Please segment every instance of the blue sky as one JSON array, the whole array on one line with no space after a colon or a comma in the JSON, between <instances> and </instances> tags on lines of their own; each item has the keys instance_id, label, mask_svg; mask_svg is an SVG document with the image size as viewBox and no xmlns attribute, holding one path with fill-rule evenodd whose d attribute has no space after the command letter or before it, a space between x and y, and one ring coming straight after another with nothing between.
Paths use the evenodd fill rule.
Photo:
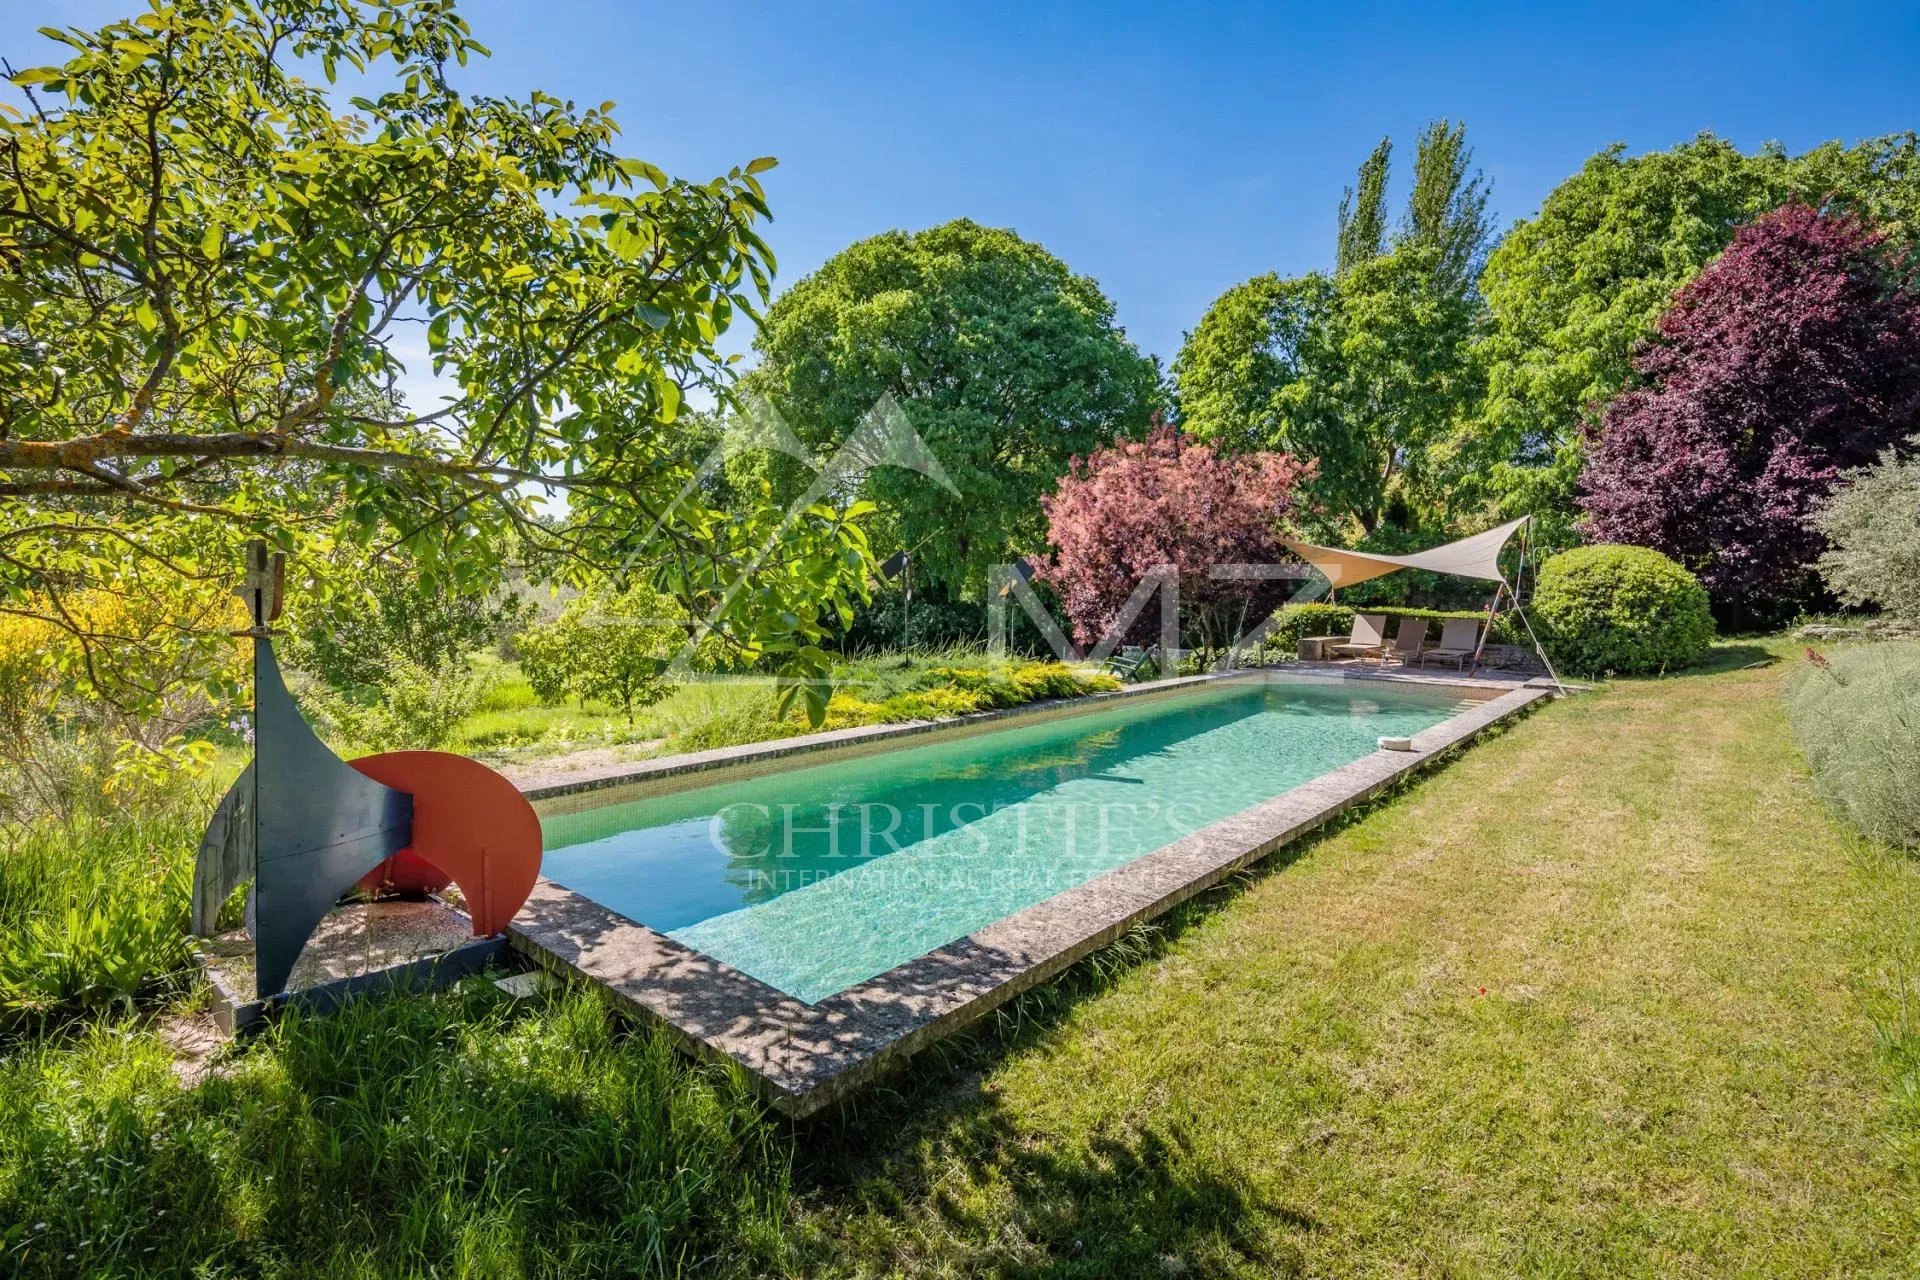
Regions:
<instances>
[{"instance_id":1,"label":"blue sky","mask_svg":"<svg viewBox=\"0 0 1920 1280\"><path fill-rule=\"evenodd\" d=\"M1016 229L1100 281L1134 340L1166 359L1219 291L1260 271L1296 272L1330 263L1339 193L1372 143L1391 134L1403 160L1429 117L1465 119L1502 226L1533 211L1554 184L1615 140L1635 151L1662 148L1709 128L1750 149L1772 139L1793 148L1920 127L1920 6L1637 5L1472 7L1440 4L1291 6L654 4L593 0L463 0L462 10L495 56L469 71L473 89L518 94L536 87L589 104L616 99L629 150L684 176L703 177L766 153L782 160L768 180L781 283L792 283L850 241L892 228L919 228L959 216ZM32 28L45 22L87 24L137 10L137 0L0 0L0 53L21 67L54 60Z\"/></svg>"}]
</instances>

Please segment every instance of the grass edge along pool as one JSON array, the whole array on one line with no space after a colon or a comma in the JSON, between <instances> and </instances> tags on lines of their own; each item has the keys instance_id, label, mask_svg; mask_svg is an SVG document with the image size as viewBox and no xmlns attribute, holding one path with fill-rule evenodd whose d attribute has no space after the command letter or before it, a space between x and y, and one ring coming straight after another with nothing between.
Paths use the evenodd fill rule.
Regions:
<instances>
[{"instance_id":1,"label":"grass edge along pool","mask_svg":"<svg viewBox=\"0 0 1920 1280\"><path fill-rule=\"evenodd\" d=\"M756 776L706 783L696 774L660 795L547 817L548 879L807 1003L817 1003L1373 753L1381 735L1409 736L1439 724L1463 709L1461 687L1417 682L1237 679L961 735L929 735L881 753L840 759L829 751Z\"/></svg>"}]
</instances>

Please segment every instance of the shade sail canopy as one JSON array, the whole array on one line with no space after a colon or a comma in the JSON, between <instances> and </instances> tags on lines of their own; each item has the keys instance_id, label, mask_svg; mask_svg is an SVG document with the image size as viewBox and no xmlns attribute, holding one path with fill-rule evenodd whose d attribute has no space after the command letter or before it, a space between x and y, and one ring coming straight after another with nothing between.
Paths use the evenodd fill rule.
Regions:
<instances>
[{"instance_id":1,"label":"shade sail canopy","mask_svg":"<svg viewBox=\"0 0 1920 1280\"><path fill-rule=\"evenodd\" d=\"M1489 530L1449 544L1404 556L1393 556L1321 546L1283 539L1284 545L1321 571L1336 588L1363 582L1398 570L1410 568L1495 582L1504 582L1497 560L1508 539L1530 518L1524 516Z\"/></svg>"}]
</instances>

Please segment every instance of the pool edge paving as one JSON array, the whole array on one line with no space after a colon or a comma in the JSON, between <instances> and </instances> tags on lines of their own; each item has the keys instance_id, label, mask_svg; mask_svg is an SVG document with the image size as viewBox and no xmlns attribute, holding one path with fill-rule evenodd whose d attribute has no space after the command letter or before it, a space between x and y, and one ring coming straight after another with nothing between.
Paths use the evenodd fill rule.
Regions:
<instances>
[{"instance_id":1,"label":"pool edge paving","mask_svg":"<svg viewBox=\"0 0 1920 1280\"><path fill-rule=\"evenodd\" d=\"M809 1116L875 1078L887 1067L1069 967L1083 957L1363 802L1445 753L1554 693L1551 686L1425 675L1295 668L1271 673L1274 680L1369 680L1448 685L1483 696L1475 705L1414 736L1410 751L1378 750L811 1006L544 877L509 930L510 945L537 963L590 979L626 1010L668 1029L690 1052L739 1066L773 1106L794 1117ZM847 731L656 761L605 780L528 789L536 800L765 762L786 768L788 758L848 746L881 747L888 739L993 728L1027 708L952 721ZM1257 670L1160 682L1028 714L1066 713L1121 698L1174 692L1212 681L1269 678Z\"/></svg>"},{"instance_id":2,"label":"pool edge paving","mask_svg":"<svg viewBox=\"0 0 1920 1280\"><path fill-rule=\"evenodd\" d=\"M994 731L1008 719L1037 720L1076 716L1105 708L1116 702L1176 695L1210 683L1259 679L1263 672L1253 669L1174 678L1066 699L1048 699L1009 708L992 709L943 720L860 726L633 762L597 766L575 775L520 788L542 817L618 803L652 793L725 780L723 776L689 778L696 774L728 775L748 770L757 775L822 763L808 757L831 751L839 760L885 750L899 739L926 736L947 739Z\"/></svg>"}]
</instances>

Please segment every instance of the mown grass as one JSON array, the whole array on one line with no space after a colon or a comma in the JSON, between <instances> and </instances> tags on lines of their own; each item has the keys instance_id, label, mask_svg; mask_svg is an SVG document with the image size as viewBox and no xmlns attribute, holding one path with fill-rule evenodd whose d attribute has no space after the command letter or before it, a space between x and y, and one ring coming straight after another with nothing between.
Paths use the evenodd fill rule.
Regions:
<instances>
[{"instance_id":1,"label":"mown grass","mask_svg":"<svg viewBox=\"0 0 1920 1280\"><path fill-rule=\"evenodd\" d=\"M14 1047L0 1069L0 1259L23 1274L476 1275L880 1275L1899 1276L1920 1265L1920 863L1855 837L1821 805L1784 725L1780 666L1742 668L1793 646L1723 646L1714 672L1618 685L1548 708L1262 873L1200 899L967 1036L938 1046L834 1117L799 1128L766 1117L726 1075L684 1062L649 1035L628 1036L582 996L508 1005L485 989L362 1005L343 1018L288 1021L195 1089L175 1081L154 1031L127 1021Z\"/></svg>"},{"instance_id":2,"label":"mown grass","mask_svg":"<svg viewBox=\"0 0 1920 1280\"><path fill-rule=\"evenodd\" d=\"M1920 871L1912 860L1855 838L1822 809L1784 727L1777 667L1738 670L1766 653L1729 645L1715 674L1623 683L1533 717L1226 900L1196 907L1163 954L1029 1032L1021 1051L983 1062L980 1089L945 1100L915 1089L858 1117L801 1167L803 1217L836 1239L835 1273L1143 1274L1528 1276L1911 1275L1920 1264L1920 1061L1912 989L1920 969Z\"/></svg>"}]
</instances>

